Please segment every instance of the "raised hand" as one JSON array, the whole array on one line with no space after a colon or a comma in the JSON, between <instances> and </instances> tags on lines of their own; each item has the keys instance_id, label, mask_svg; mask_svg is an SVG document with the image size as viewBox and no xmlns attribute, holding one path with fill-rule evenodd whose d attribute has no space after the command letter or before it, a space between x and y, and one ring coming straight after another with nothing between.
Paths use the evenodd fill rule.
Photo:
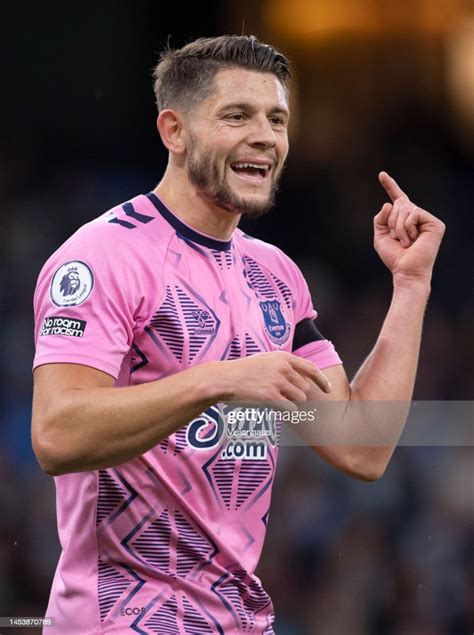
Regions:
<instances>
[{"instance_id":1,"label":"raised hand","mask_svg":"<svg viewBox=\"0 0 474 635\"><path fill-rule=\"evenodd\" d=\"M374 247L382 260L392 273L395 278L404 278L408 280L430 282L432 270L445 230L445 226L443 222L425 210L415 205L401 189L395 180L385 172L380 172L379 181L384 188L391 200L383 205L381 211L374 217Z\"/></svg>"}]
</instances>

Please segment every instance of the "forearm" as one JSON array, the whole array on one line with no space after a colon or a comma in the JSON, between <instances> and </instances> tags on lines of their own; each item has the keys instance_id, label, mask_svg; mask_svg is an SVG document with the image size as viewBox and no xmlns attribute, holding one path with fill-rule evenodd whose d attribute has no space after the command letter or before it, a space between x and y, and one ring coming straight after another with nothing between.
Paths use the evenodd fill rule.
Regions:
<instances>
[{"instance_id":1,"label":"forearm","mask_svg":"<svg viewBox=\"0 0 474 635\"><path fill-rule=\"evenodd\" d=\"M351 400L378 401L411 401L416 375L421 339L423 317L430 290L428 282L411 283L405 280L395 280L391 304L374 348L359 370L351 383Z\"/></svg>"},{"instance_id":2,"label":"forearm","mask_svg":"<svg viewBox=\"0 0 474 635\"><path fill-rule=\"evenodd\" d=\"M310 445L327 461L356 478L373 481L382 475L392 455L404 426L409 409L416 373L421 337L423 315L429 292L429 284L408 284L404 281L395 281L391 304L374 348L350 385L342 368L338 366L324 370L334 388L328 396L315 389L309 399L316 399L320 402L318 426L306 433Z\"/></svg>"},{"instance_id":3,"label":"forearm","mask_svg":"<svg viewBox=\"0 0 474 635\"><path fill-rule=\"evenodd\" d=\"M429 284L409 284L405 281L399 282L395 281L391 305L374 348L363 364L351 383L350 399L343 425L347 425L351 430L364 429L364 437L369 439L373 436L377 441L375 445L359 445L351 448L351 467L358 476L370 480L378 478L383 474L393 453L407 419L415 381L421 340L423 316L429 293Z\"/></svg>"},{"instance_id":4,"label":"forearm","mask_svg":"<svg viewBox=\"0 0 474 635\"><path fill-rule=\"evenodd\" d=\"M154 382L130 387L89 387L65 390L49 409L35 416L42 418L40 435L32 435L36 453L45 471L55 475L70 472L98 469L120 464L141 455L196 417L221 398L222 391L210 377L212 369L218 362L196 367Z\"/></svg>"},{"instance_id":5,"label":"forearm","mask_svg":"<svg viewBox=\"0 0 474 635\"><path fill-rule=\"evenodd\" d=\"M288 353L276 351L254 355L235 360L209 362L156 381L131 387L116 388L112 377L96 369L71 363L42 365L35 370L35 380L32 423L32 441L37 458L45 471L55 475L64 473L98 469L123 463L141 455L194 419L215 403L229 401L242 401L247 403L277 401L288 402L287 394L296 399L306 395L298 386L308 386L310 379L324 391L329 391L326 378L313 364Z\"/></svg>"},{"instance_id":6,"label":"forearm","mask_svg":"<svg viewBox=\"0 0 474 635\"><path fill-rule=\"evenodd\" d=\"M383 473L405 424L414 387L420 347L424 311L430 291L430 282L434 264L445 230L444 222L412 203L393 178L381 171L378 178L392 201L385 203L374 219L374 246L381 259L393 275L394 291L390 307L375 346L350 385L342 372L330 369L329 379L334 386L332 374L339 380L339 390L333 392L332 399L341 403L343 410L334 407L336 414L330 418L328 431L335 430L344 442L329 444L321 450L315 446L327 460L355 476L372 480Z\"/></svg>"}]
</instances>

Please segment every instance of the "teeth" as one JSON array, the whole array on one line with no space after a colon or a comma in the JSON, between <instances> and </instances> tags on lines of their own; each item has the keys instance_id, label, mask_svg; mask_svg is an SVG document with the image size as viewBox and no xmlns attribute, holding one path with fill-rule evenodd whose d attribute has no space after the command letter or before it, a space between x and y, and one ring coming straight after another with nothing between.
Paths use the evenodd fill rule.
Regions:
<instances>
[{"instance_id":1,"label":"teeth","mask_svg":"<svg viewBox=\"0 0 474 635\"><path fill-rule=\"evenodd\" d=\"M237 163L232 166L239 169L246 168L252 168L259 169L267 171L270 169L270 165L266 164L243 163L242 163Z\"/></svg>"}]
</instances>

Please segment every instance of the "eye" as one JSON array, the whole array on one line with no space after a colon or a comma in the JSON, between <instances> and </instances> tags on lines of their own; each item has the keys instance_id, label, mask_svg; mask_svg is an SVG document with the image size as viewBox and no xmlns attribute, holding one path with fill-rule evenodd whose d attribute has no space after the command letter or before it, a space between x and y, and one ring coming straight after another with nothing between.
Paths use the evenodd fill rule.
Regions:
<instances>
[{"instance_id":1,"label":"eye","mask_svg":"<svg viewBox=\"0 0 474 635\"><path fill-rule=\"evenodd\" d=\"M236 113L232 113L226 116L225 118L230 121L233 122L241 122L245 120L245 117L243 113L237 112Z\"/></svg>"},{"instance_id":2,"label":"eye","mask_svg":"<svg viewBox=\"0 0 474 635\"><path fill-rule=\"evenodd\" d=\"M277 126L284 126L287 124L286 123L283 117L275 115L270 117L269 116L269 120L272 125Z\"/></svg>"}]
</instances>

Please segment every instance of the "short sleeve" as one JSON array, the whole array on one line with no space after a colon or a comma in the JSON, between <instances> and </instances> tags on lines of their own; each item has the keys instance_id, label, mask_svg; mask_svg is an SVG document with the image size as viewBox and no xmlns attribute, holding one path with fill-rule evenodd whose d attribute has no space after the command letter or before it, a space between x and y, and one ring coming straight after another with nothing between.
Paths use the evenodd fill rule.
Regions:
<instances>
[{"instance_id":1,"label":"short sleeve","mask_svg":"<svg viewBox=\"0 0 474 635\"><path fill-rule=\"evenodd\" d=\"M292 353L313 362L319 368L324 368L342 363L342 362L331 341L327 340L318 329L316 325L317 312L314 308L310 292L304 276L295 263L290 260L290 264L295 304L294 312L295 318L295 326L292 349Z\"/></svg>"},{"instance_id":2,"label":"short sleeve","mask_svg":"<svg viewBox=\"0 0 474 635\"><path fill-rule=\"evenodd\" d=\"M124 266L123 254L121 249L109 244L100 228L95 230L85 226L65 243L46 263L39 276L34 298L36 352L33 367L51 363L74 363L90 366L117 378L123 361L131 346L137 322L136 315L139 302L133 271Z\"/></svg>"}]
</instances>

